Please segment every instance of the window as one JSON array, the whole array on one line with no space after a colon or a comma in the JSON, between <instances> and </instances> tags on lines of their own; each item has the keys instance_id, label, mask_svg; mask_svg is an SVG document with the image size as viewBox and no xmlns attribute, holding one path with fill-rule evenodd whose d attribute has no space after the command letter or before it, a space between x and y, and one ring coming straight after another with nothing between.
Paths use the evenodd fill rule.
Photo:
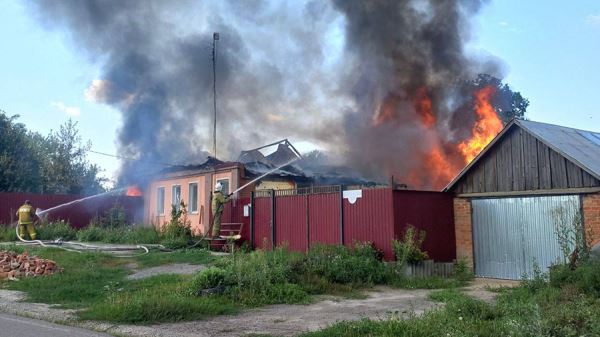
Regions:
<instances>
[{"instance_id":1,"label":"window","mask_svg":"<svg viewBox=\"0 0 600 337\"><path fill-rule=\"evenodd\" d=\"M188 208L191 213L198 213L198 183L190 183L189 186L189 193Z\"/></svg>"},{"instance_id":2,"label":"window","mask_svg":"<svg viewBox=\"0 0 600 337\"><path fill-rule=\"evenodd\" d=\"M172 197L171 204L177 209L175 210L179 210L180 206L181 198L181 186L179 185L173 185L172 188Z\"/></svg>"},{"instance_id":3,"label":"window","mask_svg":"<svg viewBox=\"0 0 600 337\"><path fill-rule=\"evenodd\" d=\"M163 187L159 187L157 190L157 211L159 215L163 215L164 213L165 193L165 188Z\"/></svg>"},{"instance_id":4,"label":"window","mask_svg":"<svg viewBox=\"0 0 600 337\"><path fill-rule=\"evenodd\" d=\"M216 181L221 183L223 187L222 192L225 195L229 194L229 179L220 179Z\"/></svg>"}]
</instances>

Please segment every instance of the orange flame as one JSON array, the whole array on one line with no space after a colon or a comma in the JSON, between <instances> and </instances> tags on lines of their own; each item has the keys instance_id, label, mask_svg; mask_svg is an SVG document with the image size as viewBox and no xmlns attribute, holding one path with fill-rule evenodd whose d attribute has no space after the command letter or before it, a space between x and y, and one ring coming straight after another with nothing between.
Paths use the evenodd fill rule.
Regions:
<instances>
[{"instance_id":1,"label":"orange flame","mask_svg":"<svg viewBox=\"0 0 600 337\"><path fill-rule=\"evenodd\" d=\"M141 190L136 186L129 186L125 194L127 195L125 196L141 196L143 195Z\"/></svg>"},{"instance_id":2,"label":"orange flame","mask_svg":"<svg viewBox=\"0 0 600 337\"><path fill-rule=\"evenodd\" d=\"M416 99L414 103L415 109L417 113L421 119L422 124L428 128L430 128L435 125L436 119L432 111L432 102L430 98L426 88L422 88L418 89Z\"/></svg>"},{"instance_id":3,"label":"orange flame","mask_svg":"<svg viewBox=\"0 0 600 337\"><path fill-rule=\"evenodd\" d=\"M458 145L459 150L463 156L467 164L471 162L493 139L502 129L503 125L491 103L490 100L495 91L494 87L490 86L487 86L475 93L475 108L477 115L477 120L472 129L472 137L467 141L463 142Z\"/></svg>"}]
</instances>

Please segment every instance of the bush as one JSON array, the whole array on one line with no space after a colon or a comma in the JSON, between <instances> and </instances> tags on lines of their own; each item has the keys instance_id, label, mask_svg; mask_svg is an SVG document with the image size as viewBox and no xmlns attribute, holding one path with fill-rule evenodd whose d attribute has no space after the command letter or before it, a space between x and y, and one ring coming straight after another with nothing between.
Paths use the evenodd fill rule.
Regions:
<instances>
[{"instance_id":1,"label":"bush","mask_svg":"<svg viewBox=\"0 0 600 337\"><path fill-rule=\"evenodd\" d=\"M364 285L371 285L381 283L385 280L387 274L385 264L379 260L379 253L369 244L358 244L351 250L343 246L323 245L316 245L310 248L306 256L304 264L305 272L309 274L320 275L332 283Z\"/></svg>"},{"instance_id":2,"label":"bush","mask_svg":"<svg viewBox=\"0 0 600 337\"><path fill-rule=\"evenodd\" d=\"M308 294L297 285L291 284L296 278L298 267L302 262L302 254L289 252L284 248L278 248L273 251L256 251L249 254L238 255L225 261L222 266L227 276L225 282L228 286L226 290L227 294L240 303L248 305L257 305L281 303L295 303L306 299Z\"/></svg>"},{"instance_id":3,"label":"bush","mask_svg":"<svg viewBox=\"0 0 600 337\"><path fill-rule=\"evenodd\" d=\"M411 225L409 225L406 230L404 236L401 240L393 240L392 244L396 259L398 264L403 265L407 263L416 263L428 259L428 254L422 250L422 245L426 237L426 232L418 229Z\"/></svg>"},{"instance_id":4,"label":"bush","mask_svg":"<svg viewBox=\"0 0 600 337\"><path fill-rule=\"evenodd\" d=\"M464 259L459 259L454 265L453 276L458 282L463 284L474 279L474 275L473 270L472 270Z\"/></svg>"},{"instance_id":5,"label":"bush","mask_svg":"<svg viewBox=\"0 0 600 337\"><path fill-rule=\"evenodd\" d=\"M165 226L161 234L161 243L166 247L175 249L188 247L192 238L191 225L187 217L187 211L185 203L182 201L179 207L172 206L171 213L171 220Z\"/></svg>"},{"instance_id":6,"label":"bush","mask_svg":"<svg viewBox=\"0 0 600 337\"><path fill-rule=\"evenodd\" d=\"M190 285L187 292L190 295L197 295L199 290L208 289L224 286L226 281L227 275L226 271L220 268L216 267L211 267L204 270L194 276L190 282Z\"/></svg>"},{"instance_id":7,"label":"bush","mask_svg":"<svg viewBox=\"0 0 600 337\"><path fill-rule=\"evenodd\" d=\"M62 239L63 241L67 241L72 240L76 238L76 230L72 228L68 222L59 221L57 222L52 222L43 224L36 226L37 238L41 240L51 240Z\"/></svg>"}]
</instances>

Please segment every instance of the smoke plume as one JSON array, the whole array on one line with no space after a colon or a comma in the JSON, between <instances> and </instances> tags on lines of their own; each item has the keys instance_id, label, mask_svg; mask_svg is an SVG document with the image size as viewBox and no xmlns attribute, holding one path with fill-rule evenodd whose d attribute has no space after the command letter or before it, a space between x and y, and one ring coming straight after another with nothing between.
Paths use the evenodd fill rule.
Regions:
<instances>
[{"instance_id":1,"label":"smoke plume","mask_svg":"<svg viewBox=\"0 0 600 337\"><path fill-rule=\"evenodd\" d=\"M282 138L311 141L328 150L331 155L360 170L367 176L381 178L394 174L400 182L405 179L421 187L439 187L441 178L425 174L431 171L432 152L436 152L451 165L459 163L454 144L464 138L474 119L472 111L464 110L465 97L459 84L481 72L497 73L496 64L466 56L464 44L469 38L469 19L483 5L477 0L447 1L427 0L319 1L292 2L280 1L206 1L39 0L33 2L33 10L46 27L68 31L72 45L101 66L101 77L92 81L85 93L86 99L109 105L122 112L123 123L118 132L119 151L122 156L140 158L137 162L124 163L121 174L125 181L135 180L152 163L200 163L212 148L213 80L211 54L213 32L220 32L217 50L218 158L233 160L240 150Z\"/></svg>"}]
</instances>

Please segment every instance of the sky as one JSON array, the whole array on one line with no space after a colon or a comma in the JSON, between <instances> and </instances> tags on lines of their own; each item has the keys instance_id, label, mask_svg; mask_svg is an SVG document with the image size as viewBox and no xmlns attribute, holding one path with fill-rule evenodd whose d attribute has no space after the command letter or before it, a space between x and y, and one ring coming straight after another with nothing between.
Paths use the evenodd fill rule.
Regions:
<instances>
[{"instance_id":1,"label":"sky","mask_svg":"<svg viewBox=\"0 0 600 337\"><path fill-rule=\"evenodd\" d=\"M468 47L472 52L493 56L502 63L505 75L504 81L531 101L526 118L534 120L600 132L600 119L598 98L600 71L600 0L583 0L568 2L553 0L544 1L492 0L473 21L472 37ZM20 115L19 121L25 123L29 129L44 134L56 129L70 118L77 122L83 139L91 141L93 150L113 154L117 153L116 134L122 122L119 112L110 107L86 98L86 90L100 74L101 59L91 60L72 43L67 30L50 30L40 24L27 8L26 2L0 0L0 109L11 115ZM88 153L89 160L104 169L103 175L113 180L119 166L119 159ZM305 139L290 139L302 151L308 151L316 146ZM339 41L341 34L333 34L330 53L335 54L343 44Z\"/></svg>"}]
</instances>

